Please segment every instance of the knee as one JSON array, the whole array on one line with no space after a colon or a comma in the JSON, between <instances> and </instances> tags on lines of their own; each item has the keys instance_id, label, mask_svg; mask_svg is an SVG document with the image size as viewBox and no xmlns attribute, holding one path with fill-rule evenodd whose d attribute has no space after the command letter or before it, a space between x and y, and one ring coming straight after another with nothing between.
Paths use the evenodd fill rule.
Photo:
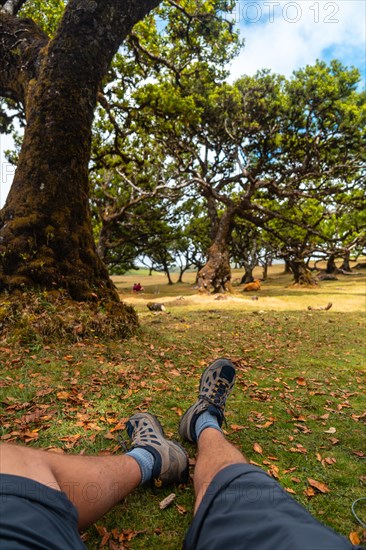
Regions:
<instances>
[{"instance_id":1,"label":"knee","mask_svg":"<svg viewBox=\"0 0 366 550\"><path fill-rule=\"evenodd\" d=\"M40 450L28 448L24 446L4 443L0 445L0 473L20 476L28 478L56 489L59 488L51 467L47 452Z\"/></svg>"}]
</instances>

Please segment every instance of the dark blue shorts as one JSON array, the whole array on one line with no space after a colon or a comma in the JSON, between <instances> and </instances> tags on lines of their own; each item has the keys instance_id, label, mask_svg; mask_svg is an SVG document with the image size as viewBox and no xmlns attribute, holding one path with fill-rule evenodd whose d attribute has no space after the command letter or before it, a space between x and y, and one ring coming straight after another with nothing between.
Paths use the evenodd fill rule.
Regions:
<instances>
[{"instance_id":1,"label":"dark blue shorts","mask_svg":"<svg viewBox=\"0 0 366 550\"><path fill-rule=\"evenodd\" d=\"M276 481L259 468L248 464L237 464L229 466L218 473L208 487L184 542L184 550L351 550L356 548L346 539L319 522L304 508L287 493L281 487Z\"/></svg>"},{"instance_id":2,"label":"dark blue shorts","mask_svg":"<svg viewBox=\"0 0 366 550\"><path fill-rule=\"evenodd\" d=\"M321 524L293 499L270 477L261 470L253 466L242 464L227 467L218 474L210 485L187 534L184 546L186 550L347 550L356 549L347 540ZM80 539L77 527L77 511L65 494L34 481L18 476L0 474L0 548L6 550L34 549L47 550L85 550L85 546ZM181 545L177 541L177 549Z\"/></svg>"},{"instance_id":3,"label":"dark blue shorts","mask_svg":"<svg viewBox=\"0 0 366 550\"><path fill-rule=\"evenodd\" d=\"M0 474L0 549L5 550L35 549L44 550L85 550L85 546L80 539L77 526L78 517L76 509L64 493L24 477L5 474Z\"/></svg>"}]
</instances>

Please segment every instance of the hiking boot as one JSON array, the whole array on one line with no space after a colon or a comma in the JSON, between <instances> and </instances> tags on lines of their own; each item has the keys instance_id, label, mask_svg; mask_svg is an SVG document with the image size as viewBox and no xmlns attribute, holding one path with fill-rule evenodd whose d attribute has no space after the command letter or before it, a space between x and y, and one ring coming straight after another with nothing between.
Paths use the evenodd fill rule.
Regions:
<instances>
[{"instance_id":1,"label":"hiking boot","mask_svg":"<svg viewBox=\"0 0 366 550\"><path fill-rule=\"evenodd\" d=\"M133 448L143 448L149 451L154 457L154 463L152 477L155 486L158 487L172 483L182 483L186 482L188 478L188 456L185 450L181 447L179 443L166 439L161 424L155 416L149 413L142 412L134 415L130 418L126 425L127 432L133 443Z\"/></svg>"},{"instance_id":2,"label":"hiking boot","mask_svg":"<svg viewBox=\"0 0 366 550\"><path fill-rule=\"evenodd\" d=\"M221 358L216 360L206 368L201 377L199 392L199 396L197 402L186 411L181 420L179 427L180 436L191 443L196 443L195 425L197 418L202 412L207 411L217 418L220 428L224 419L224 411L227 398L232 391L234 384L236 375L234 366L231 361L225 358Z\"/></svg>"}]
</instances>

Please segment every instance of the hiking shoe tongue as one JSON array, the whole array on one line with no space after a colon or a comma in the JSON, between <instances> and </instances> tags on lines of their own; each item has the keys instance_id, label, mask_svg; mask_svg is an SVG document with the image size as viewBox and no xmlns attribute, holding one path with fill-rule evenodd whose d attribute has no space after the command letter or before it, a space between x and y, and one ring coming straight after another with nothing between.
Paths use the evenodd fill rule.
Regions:
<instances>
[{"instance_id":1,"label":"hiking shoe tongue","mask_svg":"<svg viewBox=\"0 0 366 550\"><path fill-rule=\"evenodd\" d=\"M183 483L187 482L188 476L188 456L185 450L176 442L165 438L163 429L158 419L153 414L142 412L134 415L130 418L126 425L127 432L133 443L133 448L144 448L154 456L153 481L157 487L174 483Z\"/></svg>"},{"instance_id":2,"label":"hiking shoe tongue","mask_svg":"<svg viewBox=\"0 0 366 550\"><path fill-rule=\"evenodd\" d=\"M206 368L201 377L198 400L186 411L181 420L179 430L180 436L184 439L192 443L196 443L195 424L198 416L203 412L207 410L217 418L220 426L222 425L224 418L224 412L227 398L231 393L234 386L236 374L235 367L229 359L223 358L216 360Z\"/></svg>"}]
</instances>

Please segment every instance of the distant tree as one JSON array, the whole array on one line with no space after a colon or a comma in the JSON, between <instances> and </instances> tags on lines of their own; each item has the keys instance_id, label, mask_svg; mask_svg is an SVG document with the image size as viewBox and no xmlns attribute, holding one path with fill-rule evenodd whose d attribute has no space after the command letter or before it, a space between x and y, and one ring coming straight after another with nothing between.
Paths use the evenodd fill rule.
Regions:
<instances>
[{"instance_id":1,"label":"distant tree","mask_svg":"<svg viewBox=\"0 0 366 550\"><path fill-rule=\"evenodd\" d=\"M191 268L195 268L199 271L204 265L208 248L210 244L209 230L210 226L210 221L204 203L199 197L194 196L187 199L178 206L176 213L177 219L179 219L180 234L181 234L176 251L176 262L180 272L178 282L183 282L182 278L185 271Z\"/></svg>"},{"instance_id":2,"label":"distant tree","mask_svg":"<svg viewBox=\"0 0 366 550\"><path fill-rule=\"evenodd\" d=\"M295 203L292 201L285 201L275 209L277 213L282 210L286 212L286 218L282 216L274 217L268 224L266 230L267 238L271 246L276 249L276 256L283 259L290 269L294 277L294 283L311 286L319 284L308 267L309 260L318 249L322 246L326 239L326 232L324 229L327 217L327 209L315 199L303 199Z\"/></svg>"},{"instance_id":3,"label":"distant tree","mask_svg":"<svg viewBox=\"0 0 366 550\"><path fill-rule=\"evenodd\" d=\"M268 267L275 254L275 252L271 246L268 239L268 234L256 226L239 218L235 220L235 225L231 237L230 248L231 254L231 258L237 266L244 267L245 272L241 279L241 284L249 283L254 281L253 272L255 267L260 265L264 268L262 278L266 280Z\"/></svg>"},{"instance_id":4,"label":"distant tree","mask_svg":"<svg viewBox=\"0 0 366 550\"><path fill-rule=\"evenodd\" d=\"M233 1L212 0L198 3L190 0L178 3L167 0L146 19L134 28L123 48L114 59L103 94L99 94L99 105L94 127L91 172L94 188L97 224L100 231L100 251L107 258L116 258L120 244L127 245L128 231L131 231L131 242L139 231L139 217L143 216L144 204L166 199L175 203L179 202L180 190L194 184L189 168L190 162L190 150L173 151L167 144L173 134L175 140L183 140L188 145L186 129L191 126L196 128L199 123L201 110L200 103L201 87L211 86L227 77L227 63L238 50L239 41L231 23L225 14L230 13L234 5ZM104 173L112 174L107 185L104 180ZM149 216L149 207L145 210Z\"/></svg>"},{"instance_id":5,"label":"distant tree","mask_svg":"<svg viewBox=\"0 0 366 550\"><path fill-rule=\"evenodd\" d=\"M169 285L174 284L171 275L171 271L176 265L176 255L179 241L181 237L181 231L175 219L175 212L170 207L169 203L165 201L155 208L152 214L149 224L151 230L147 232L147 237L143 247L141 249L141 253L148 262L143 261L144 265L149 265L155 271L163 272L167 277Z\"/></svg>"},{"instance_id":6,"label":"distant tree","mask_svg":"<svg viewBox=\"0 0 366 550\"><path fill-rule=\"evenodd\" d=\"M356 91L360 76L356 69L347 69L335 61L328 65L322 62L295 72L289 80L264 70L253 77L242 77L232 86L226 83L210 81L205 70L196 81L187 80L184 87L169 83L152 83L141 91L139 103L145 105L140 114L146 128L159 144L164 143L167 156L185 164L183 169L175 173L176 181L191 181L206 202L209 215L211 244L208 249L206 265L201 268L198 279L200 285L208 285L216 292L229 289L231 276L229 245L236 218L241 218L256 227L266 229L271 219L283 219L283 228L298 223L292 215L291 205L298 201L307 199L322 202L353 187L365 164L365 154L362 145L365 123L365 95ZM168 97L193 102L189 116L184 109L174 113ZM285 203L290 205L289 215L285 209L275 207ZM190 123L180 124L187 115ZM303 218L299 227L303 228L306 222Z\"/></svg>"},{"instance_id":7,"label":"distant tree","mask_svg":"<svg viewBox=\"0 0 366 550\"><path fill-rule=\"evenodd\" d=\"M260 244L258 237L260 236L257 227L243 221L239 221L235 226L231 236L230 248L231 250L231 257L238 267L244 267L245 272L241 280L241 284L248 283L254 281L253 274L254 268L259 264Z\"/></svg>"},{"instance_id":8,"label":"distant tree","mask_svg":"<svg viewBox=\"0 0 366 550\"><path fill-rule=\"evenodd\" d=\"M273 219L282 220L283 227L290 228L298 223L291 206L301 202L304 206L307 200L326 205L357 189L359 179L365 171L366 154L363 145L366 117L365 93L356 91L360 76L356 69L347 69L334 60L330 65L320 62L295 72L289 81L265 71L253 77L244 77L235 83L234 87L216 95L216 110L207 108L207 112L216 113L207 118L207 124L201 145L196 154L196 180L201 187L202 193L212 205L213 218L216 231L209 253L208 262L202 271L205 281L209 280L215 289L226 287L231 275L227 253L235 217L239 217L254 225L266 229ZM290 256L296 282L313 282L304 272L302 260L307 249L304 242L299 248L293 244ZM314 220L309 221L301 215L300 230L305 230L310 236L316 234L313 225ZM330 215L325 207L323 217ZM289 205L286 209L280 205Z\"/></svg>"}]
</instances>

